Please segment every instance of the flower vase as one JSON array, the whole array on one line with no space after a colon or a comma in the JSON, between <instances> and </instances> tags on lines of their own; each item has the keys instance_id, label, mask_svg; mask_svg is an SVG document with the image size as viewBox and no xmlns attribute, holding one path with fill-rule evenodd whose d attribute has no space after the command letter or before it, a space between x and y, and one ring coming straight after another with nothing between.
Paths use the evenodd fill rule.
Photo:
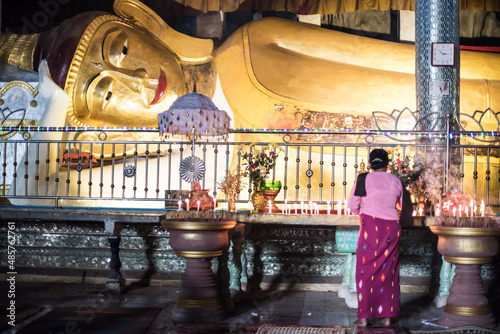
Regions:
<instances>
[{"instance_id":1,"label":"flower vase","mask_svg":"<svg viewBox=\"0 0 500 334\"><path fill-rule=\"evenodd\" d=\"M253 183L252 181L253 187L253 192L251 196L251 200L253 208L253 213L258 213L261 208L265 205L265 199L263 193L260 188L259 183L260 182L255 181Z\"/></svg>"},{"instance_id":2,"label":"flower vase","mask_svg":"<svg viewBox=\"0 0 500 334\"><path fill-rule=\"evenodd\" d=\"M280 213L281 211L275 204L274 200L278 194L281 188L281 181L262 180L260 184L260 189L262 190L265 200L265 205L258 211L264 213Z\"/></svg>"},{"instance_id":3,"label":"flower vase","mask_svg":"<svg viewBox=\"0 0 500 334\"><path fill-rule=\"evenodd\" d=\"M228 212L236 212L236 205L237 193L228 193L230 194L226 194L226 197L228 205Z\"/></svg>"}]
</instances>

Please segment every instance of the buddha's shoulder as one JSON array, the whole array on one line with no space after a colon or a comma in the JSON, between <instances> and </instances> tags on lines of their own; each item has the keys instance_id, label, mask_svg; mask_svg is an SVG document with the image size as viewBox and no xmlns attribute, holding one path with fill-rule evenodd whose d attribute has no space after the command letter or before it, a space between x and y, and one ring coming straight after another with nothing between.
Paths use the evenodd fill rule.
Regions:
<instances>
[{"instance_id":1,"label":"buddha's shoulder","mask_svg":"<svg viewBox=\"0 0 500 334\"><path fill-rule=\"evenodd\" d=\"M351 35L344 33L323 28L312 24L274 17L265 17L245 24L229 37L232 39L244 39L248 38L265 43L291 40L296 41L308 36L313 37L313 40L321 39L321 36L329 37L336 36L336 38L347 38L352 37Z\"/></svg>"}]
</instances>

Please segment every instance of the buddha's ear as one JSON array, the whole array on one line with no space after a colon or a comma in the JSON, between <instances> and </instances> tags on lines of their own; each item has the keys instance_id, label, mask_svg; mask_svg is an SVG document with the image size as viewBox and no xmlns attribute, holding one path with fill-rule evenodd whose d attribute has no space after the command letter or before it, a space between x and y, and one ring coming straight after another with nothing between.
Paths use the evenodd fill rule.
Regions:
<instances>
[{"instance_id":1,"label":"buddha's ear","mask_svg":"<svg viewBox=\"0 0 500 334\"><path fill-rule=\"evenodd\" d=\"M164 22L163 19L148 7L139 1L135 0L115 0L114 5L114 10L116 14L125 20L148 31L152 35L157 38L167 47L178 56L182 63L196 64L205 63L213 60L212 51L213 53L213 44L212 40L195 38L178 32L173 29Z\"/></svg>"}]
</instances>

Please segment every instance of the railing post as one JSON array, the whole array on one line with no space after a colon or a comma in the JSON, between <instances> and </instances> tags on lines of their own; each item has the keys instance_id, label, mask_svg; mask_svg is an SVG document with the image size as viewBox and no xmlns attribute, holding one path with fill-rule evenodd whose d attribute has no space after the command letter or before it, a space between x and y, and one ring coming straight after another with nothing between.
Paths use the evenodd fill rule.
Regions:
<instances>
[{"instance_id":1,"label":"railing post","mask_svg":"<svg viewBox=\"0 0 500 334\"><path fill-rule=\"evenodd\" d=\"M450 135L450 121L451 113L447 111L446 116L446 141L445 139L446 146L445 167L445 172L446 170L445 177L445 193L448 193L449 176L450 158L450 142L451 144Z\"/></svg>"},{"instance_id":2,"label":"railing post","mask_svg":"<svg viewBox=\"0 0 500 334\"><path fill-rule=\"evenodd\" d=\"M105 230L108 236L108 241L110 245L111 256L110 261L110 267L111 271L107 281L106 286L107 290L114 293L121 293L124 289L125 285L125 281L122 276L120 271L121 265L121 261L119 255L119 247L121 239L121 223L117 223L113 221L105 221Z\"/></svg>"}]
</instances>

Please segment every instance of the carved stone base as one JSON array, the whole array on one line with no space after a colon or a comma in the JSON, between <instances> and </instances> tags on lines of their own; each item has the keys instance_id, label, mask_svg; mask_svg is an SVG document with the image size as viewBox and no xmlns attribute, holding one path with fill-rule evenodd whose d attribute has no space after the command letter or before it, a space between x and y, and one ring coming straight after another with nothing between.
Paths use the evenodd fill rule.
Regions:
<instances>
[{"instance_id":1,"label":"carved stone base","mask_svg":"<svg viewBox=\"0 0 500 334\"><path fill-rule=\"evenodd\" d=\"M480 274L480 265L472 265L456 264L455 277L448 297L446 305L439 321L440 325L449 327L449 328L462 326L473 325L492 329L496 327L494 319L490 310L488 301Z\"/></svg>"},{"instance_id":2,"label":"carved stone base","mask_svg":"<svg viewBox=\"0 0 500 334\"><path fill-rule=\"evenodd\" d=\"M338 297L341 298L347 298L349 293L349 286L344 284L341 284L338 291Z\"/></svg>"},{"instance_id":3,"label":"carved stone base","mask_svg":"<svg viewBox=\"0 0 500 334\"><path fill-rule=\"evenodd\" d=\"M114 280L108 279L108 281L106 284L106 289L111 292L114 293L118 294L123 292L125 288L125 280L122 278L118 279L120 280Z\"/></svg>"},{"instance_id":4,"label":"carved stone base","mask_svg":"<svg viewBox=\"0 0 500 334\"><path fill-rule=\"evenodd\" d=\"M356 291L352 292L349 292L349 293L346 299L346 305L350 308L358 308L358 304L357 293Z\"/></svg>"}]
</instances>

